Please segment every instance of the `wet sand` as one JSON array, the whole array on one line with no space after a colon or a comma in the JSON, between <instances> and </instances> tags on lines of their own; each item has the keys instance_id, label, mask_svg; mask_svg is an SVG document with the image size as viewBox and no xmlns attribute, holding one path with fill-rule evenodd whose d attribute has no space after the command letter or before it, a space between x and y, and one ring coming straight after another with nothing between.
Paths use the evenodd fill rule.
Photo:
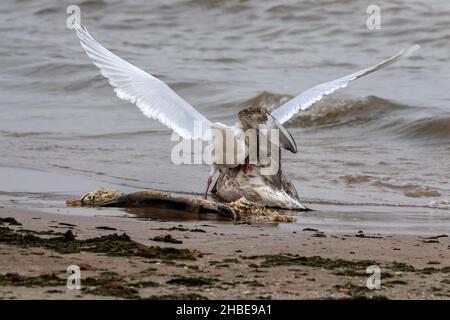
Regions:
<instances>
[{"instance_id":1,"label":"wet sand","mask_svg":"<svg viewBox=\"0 0 450 320\"><path fill-rule=\"evenodd\" d=\"M254 224L237 224L218 221L172 222L125 217L109 216L104 212L97 216L64 215L23 209L2 207L0 214L0 299L119 299L124 298L179 299L336 299L368 298L373 299L448 299L450 295L450 239L445 235L424 236L351 233L330 233L317 230L290 231L268 223ZM81 290L69 290L66 286L68 265L78 265L81 269ZM371 290L366 288L368 265L378 265L381 269L381 289ZM69 229L76 236L76 241L39 240L35 237L50 239L62 237ZM86 239L125 233L129 236L98 238L92 241Z\"/></svg>"}]
</instances>

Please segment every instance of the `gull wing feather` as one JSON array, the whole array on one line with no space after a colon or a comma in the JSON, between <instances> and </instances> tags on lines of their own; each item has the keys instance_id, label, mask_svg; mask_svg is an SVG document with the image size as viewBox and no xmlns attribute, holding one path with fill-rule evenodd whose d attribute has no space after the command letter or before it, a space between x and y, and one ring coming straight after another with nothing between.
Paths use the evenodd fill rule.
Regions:
<instances>
[{"instance_id":1,"label":"gull wing feather","mask_svg":"<svg viewBox=\"0 0 450 320\"><path fill-rule=\"evenodd\" d=\"M324 97L334 92L339 89L346 87L350 82L361 77L381 69L397 61L399 61L409 56L421 46L415 45L408 49L404 49L390 58L370 67L335 80L317 85L307 90L276 109L270 114L281 123L284 123L293 117L301 110L305 110Z\"/></svg>"},{"instance_id":2,"label":"gull wing feather","mask_svg":"<svg viewBox=\"0 0 450 320\"><path fill-rule=\"evenodd\" d=\"M109 83L113 86L117 96L122 99L135 103L145 116L160 121L161 123L174 130L177 134L186 139L196 139L211 140L210 133L211 122L202 115L192 106L179 96L162 81L122 59L105 48L90 36L87 30L75 24L76 34L80 40L80 44L88 56L92 61L100 70L102 75L109 79ZM199 125L201 122L201 129L194 130L194 124Z\"/></svg>"}]
</instances>

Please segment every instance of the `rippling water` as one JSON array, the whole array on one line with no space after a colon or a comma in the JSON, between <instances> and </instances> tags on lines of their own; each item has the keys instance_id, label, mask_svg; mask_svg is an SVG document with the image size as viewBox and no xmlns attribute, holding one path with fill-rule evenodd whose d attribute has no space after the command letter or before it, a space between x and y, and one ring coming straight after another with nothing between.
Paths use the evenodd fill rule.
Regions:
<instances>
[{"instance_id":1,"label":"rippling water","mask_svg":"<svg viewBox=\"0 0 450 320\"><path fill-rule=\"evenodd\" d=\"M388 208L406 217L410 214L429 220L430 211L434 216L431 225L450 225L447 211L450 207L450 27L450 3L446 1L376 1L381 9L381 30L368 30L366 8L373 1L227 1L223 0L159 1L49 1L14 0L0 3L0 68L0 166L13 166L57 172L138 188L156 188L173 191L201 193L209 170L206 166L176 166L170 162L171 141L169 129L144 117L135 106L117 99L111 88L84 54L73 32L65 29L66 7L74 2L80 5L82 22L96 39L121 57L159 77L213 121L234 123L238 111L251 100L270 109L315 84L337 78L379 61L414 43L423 47L409 59L354 83L344 90L322 101L290 122L288 126L299 146L299 155L285 154L284 170L293 180L304 200L313 206L340 204L325 210L333 217L355 205ZM340 221L350 222L343 215Z\"/></svg>"}]
</instances>

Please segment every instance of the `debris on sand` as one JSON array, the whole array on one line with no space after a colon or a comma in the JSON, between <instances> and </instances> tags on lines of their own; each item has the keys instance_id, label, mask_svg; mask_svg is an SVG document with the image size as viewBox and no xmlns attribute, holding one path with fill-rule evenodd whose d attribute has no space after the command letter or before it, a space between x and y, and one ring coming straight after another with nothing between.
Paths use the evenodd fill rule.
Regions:
<instances>
[{"instance_id":1,"label":"debris on sand","mask_svg":"<svg viewBox=\"0 0 450 320\"><path fill-rule=\"evenodd\" d=\"M102 188L96 191L90 192L82 195L80 199L76 199L72 198L67 200L66 203L69 206L77 207L88 206L97 206L101 203L106 201L117 197L123 195L123 193L116 190L110 189Z\"/></svg>"},{"instance_id":2,"label":"debris on sand","mask_svg":"<svg viewBox=\"0 0 450 320\"><path fill-rule=\"evenodd\" d=\"M271 210L267 208L258 206L243 197L236 201L226 204L235 212L237 220L250 218L255 219L267 219L271 221L280 222L293 222L294 218L290 216L280 214L276 211Z\"/></svg>"}]
</instances>

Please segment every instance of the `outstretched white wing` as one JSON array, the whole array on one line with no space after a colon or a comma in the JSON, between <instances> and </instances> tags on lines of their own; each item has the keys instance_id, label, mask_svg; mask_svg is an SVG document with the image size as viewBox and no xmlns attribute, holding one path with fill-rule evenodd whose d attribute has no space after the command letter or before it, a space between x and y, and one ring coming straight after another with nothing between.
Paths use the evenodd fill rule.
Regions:
<instances>
[{"instance_id":1,"label":"outstretched white wing","mask_svg":"<svg viewBox=\"0 0 450 320\"><path fill-rule=\"evenodd\" d=\"M319 84L307 90L276 109L270 114L281 123L284 123L294 116L298 111L307 109L316 102L322 99L325 95L329 95L339 89L346 87L348 83L363 76L371 73L409 56L421 46L415 45L406 50L404 49L394 56L378 64L349 75L330 82Z\"/></svg>"},{"instance_id":2,"label":"outstretched white wing","mask_svg":"<svg viewBox=\"0 0 450 320\"><path fill-rule=\"evenodd\" d=\"M109 79L109 83L113 86L116 93L119 98L135 103L145 116L159 121L173 130L182 137L186 139L199 139L210 140L209 130L211 126L211 122L202 115L193 107L174 92L163 82L112 53L92 38L85 28L75 25L75 29L80 41L81 45L90 59L100 70L102 75ZM201 129L194 130L194 125L201 126Z\"/></svg>"}]
</instances>

